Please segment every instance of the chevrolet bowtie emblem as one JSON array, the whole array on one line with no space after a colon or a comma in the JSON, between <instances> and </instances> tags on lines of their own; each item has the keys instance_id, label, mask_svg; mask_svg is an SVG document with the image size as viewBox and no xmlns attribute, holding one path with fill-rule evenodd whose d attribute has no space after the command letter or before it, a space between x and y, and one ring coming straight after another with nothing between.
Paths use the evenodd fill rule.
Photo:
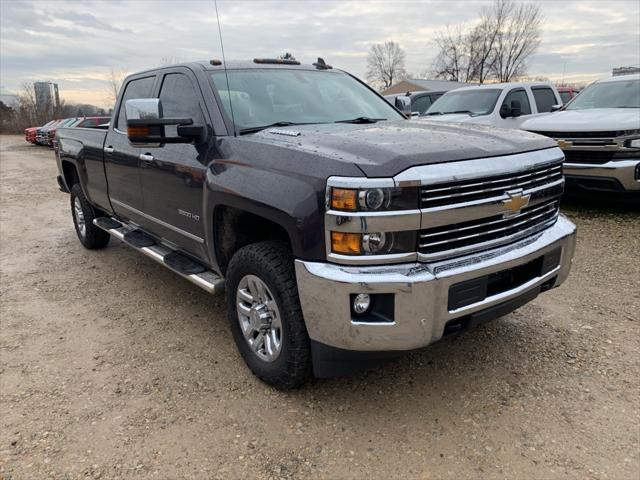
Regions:
<instances>
[{"instance_id":1,"label":"chevrolet bowtie emblem","mask_svg":"<svg viewBox=\"0 0 640 480\"><path fill-rule=\"evenodd\" d=\"M572 144L571 142L561 139L560 138L557 142L558 147L562 149L565 149L571 146Z\"/></svg>"},{"instance_id":2,"label":"chevrolet bowtie emblem","mask_svg":"<svg viewBox=\"0 0 640 480\"><path fill-rule=\"evenodd\" d=\"M516 215L524 208L529 204L530 199L531 195L529 194L524 195L521 189L520 191L507 191L506 193L510 198L503 200L503 204L507 211L503 213L505 217Z\"/></svg>"}]
</instances>

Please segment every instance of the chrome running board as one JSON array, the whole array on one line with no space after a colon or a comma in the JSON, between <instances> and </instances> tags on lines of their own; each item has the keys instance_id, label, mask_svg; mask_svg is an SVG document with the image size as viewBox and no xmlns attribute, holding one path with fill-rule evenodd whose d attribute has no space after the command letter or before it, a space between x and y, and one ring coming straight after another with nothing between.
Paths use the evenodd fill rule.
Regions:
<instances>
[{"instance_id":1,"label":"chrome running board","mask_svg":"<svg viewBox=\"0 0 640 480\"><path fill-rule=\"evenodd\" d=\"M93 224L147 256L208 292L212 294L218 293L224 290L224 279L215 272L178 252L156 242L134 226L125 224L117 220L107 217L101 217L93 220ZM145 241L149 239L154 243L149 245L150 241ZM142 236L143 242L139 241Z\"/></svg>"}]
</instances>

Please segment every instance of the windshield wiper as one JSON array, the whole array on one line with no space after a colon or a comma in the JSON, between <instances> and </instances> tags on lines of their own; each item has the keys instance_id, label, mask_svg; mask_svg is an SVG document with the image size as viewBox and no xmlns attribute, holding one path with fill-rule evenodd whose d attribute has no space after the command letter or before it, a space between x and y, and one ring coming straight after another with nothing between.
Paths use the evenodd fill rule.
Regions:
<instances>
[{"instance_id":1,"label":"windshield wiper","mask_svg":"<svg viewBox=\"0 0 640 480\"><path fill-rule=\"evenodd\" d=\"M241 135L249 133L253 133L261 131L268 128L275 127L289 126L298 125L309 125L323 123L325 122L298 122L282 121L278 121L268 125L252 127L244 128L239 130L239 134Z\"/></svg>"},{"instance_id":2,"label":"windshield wiper","mask_svg":"<svg viewBox=\"0 0 640 480\"><path fill-rule=\"evenodd\" d=\"M364 124L375 123L379 121L388 120L385 118L375 118L363 116L352 119L335 121L334 123L345 123Z\"/></svg>"},{"instance_id":3,"label":"windshield wiper","mask_svg":"<svg viewBox=\"0 0 640 480\"><path fill-rule=\"evenodd\" d=\"M460 114L465 113L471 115L474 113L468 110L458 110L456 111L452 111L442 112L445 114Z\"/></svg>"},{"instance_id":4,"label":"windshield wiper","mask_svg":"<svg viewBox=\"0 0 640 480\"><path fill-rule=\"evenodd\" d=\"M433 112L429 112L424 115L428 116L441 115L444 113L439 111L435 111Z\"/></svg>"}]
</instances>

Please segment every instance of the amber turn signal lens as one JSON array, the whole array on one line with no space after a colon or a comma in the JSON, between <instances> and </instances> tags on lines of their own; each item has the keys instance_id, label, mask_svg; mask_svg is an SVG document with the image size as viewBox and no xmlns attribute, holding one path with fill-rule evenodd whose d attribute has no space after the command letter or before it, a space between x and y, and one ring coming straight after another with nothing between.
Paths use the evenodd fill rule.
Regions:
<instances>
[{"instance_id":1,"label":"amber turn signal lens","mask_svg":"<svg viewBox=\"0 0 640 480\"><path fill-rule=\"evenodd\" d=\"M331 193L331 208L333 209L355 211L357 208L357 191L352 189L332 188Z\"/></svg>"},{"instance_id":2,"label":"amber turn signal lens","mask_svg":"<svg viewBox=\"0 0 640 480\"><path fill-rule=\"evenodd\" d=\"M361 243L362 238L361 234L353 233L331 232L331 238L332 250L334 253L345 254L361 254Z\"/></svg>"},{"instance_id":3,"label":"amber turn signal lens","mask_svg":"<svg viewBox=\"0 0 640 480\"><path fill-rule=\"evenodd\" d=\"M145 126L131 126L127 128L127 132L128 136L133 137L142 137L149 136L150 132L149 127Z\"/></svg>"}]
</instances>

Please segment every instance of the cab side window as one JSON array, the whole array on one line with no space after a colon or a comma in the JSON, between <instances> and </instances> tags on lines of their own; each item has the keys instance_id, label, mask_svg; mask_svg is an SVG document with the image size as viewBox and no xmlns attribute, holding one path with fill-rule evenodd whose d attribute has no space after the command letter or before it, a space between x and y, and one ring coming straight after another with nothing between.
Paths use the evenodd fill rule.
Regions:
<instances>
[{"instance_id":1,"label":"cab side window","mask_svg":"<svg viewBox=\"0 0 640 480\"><path fill-rule=\"evenodd\" d=\"M150 98L152 95L152 90L155 80L155 76L131 80L126 86L125 89L120 106L117 123L117 129L122 132L126 132L127 128L126 122L125 103L127 99Z\"/></svg>"},{"instance_id":2,"label":"cab side window","mask_svg":"<svg viewBox=\"0 0 640 480\"><path fill-rule=\"evenodd\" d=\"M203 116L199 102L200 96L195 89L193 83L187 75L180 73L172 73L165 75L160 92L160 99L162 106L163 116L167 118L189 118L193 119L194 124L203 125Z\"/></svg>"},{"instance_id":3,"label":"cab side window","mask_svg":"<svg viewBox=\"0 0 640 480\"><path fill-rule=\"evenodd\" d=\"M558 103L554 94L553 90L547 87L533 87L532 92L534 97L538 112L540 113L545 112L550 112L552 106Z\"/></svg>"},{"instance_id":4,"label":"cab side window","mask_svg":"<svg viewBox=\"0 0 640 480\"><path fill-rule=\"evenodd\" d=\"M514 100L519 101L521 106L521 115L527 115L531 114L531 108L529 100L526 91L523 89L519 89L517 90L513 90L506 95L503 105L511 106L511 102Z\"/></svg>"},{"instance_id":5,"label":"cab side window","mask_svg":"<svg viewBox=\"0 0 640 480\"><path fill-rule=\"evenodd\" d=\"M413 102L412 107L412 112L418 112L422 116L431 105L432 103L430 96L426 95L418 98Z\"/></svg>"}]
</instances>

